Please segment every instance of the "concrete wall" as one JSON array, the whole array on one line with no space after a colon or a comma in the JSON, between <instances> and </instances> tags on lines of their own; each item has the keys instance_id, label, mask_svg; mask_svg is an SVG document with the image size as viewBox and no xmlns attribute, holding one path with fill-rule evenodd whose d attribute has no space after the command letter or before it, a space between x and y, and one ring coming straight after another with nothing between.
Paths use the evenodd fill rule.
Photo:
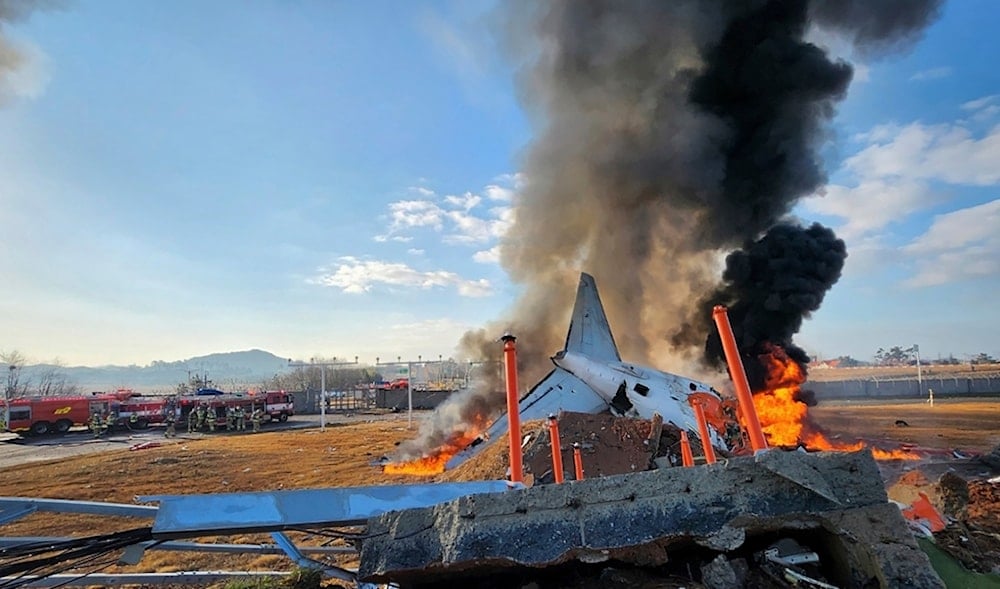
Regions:
<instances>
[{"instance_id":1,"label":"concrete wall","mask_svg":"<svg viewBox=\"0 0 1000 589\"><path fill-rule=\"evenodd\" d=\"M805 388L813 390L819 399L888 399L927 398L929 389L933 389L934 398L945 398L950 397L1000 395L1000 373L971 377L936 377L924 378L920 384L916 378L884 380L869 379L865 380L852 380L821 382L808 382Z\"/></svg>"}]
</instances>

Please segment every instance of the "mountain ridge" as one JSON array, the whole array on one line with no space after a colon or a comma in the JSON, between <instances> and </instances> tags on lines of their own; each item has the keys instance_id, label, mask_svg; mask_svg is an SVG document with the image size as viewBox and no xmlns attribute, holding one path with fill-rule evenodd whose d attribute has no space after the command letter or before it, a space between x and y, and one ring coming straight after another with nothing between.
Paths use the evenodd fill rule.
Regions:
<instances>
[{"instance_id":1,"label":"mountain ridge","mask_svg":"<svg viewBox=\"0 0 1000 589\"><path fill-rule=\"evenodd\" d=\"M45 374L54 372L71 384L75 384L83 391L125 388L141 391L169 390L197 375L210 380L217 386L235 388L241 385L255 385L289 369L287 359L266 351L254 348L249 350L214 353L175 361L156 360L145 366L131 365L75 366L69 367L43 363L23 366L20 379L26 382L37 381Z\"/></svg>"}]
</instances>

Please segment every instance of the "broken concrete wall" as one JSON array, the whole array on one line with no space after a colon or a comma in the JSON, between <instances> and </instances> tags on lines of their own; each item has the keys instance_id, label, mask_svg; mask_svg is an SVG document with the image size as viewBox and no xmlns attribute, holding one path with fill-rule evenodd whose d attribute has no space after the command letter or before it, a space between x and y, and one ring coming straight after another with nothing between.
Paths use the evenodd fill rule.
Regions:
<instances>
[{"instance_id":1,"label":"broken concrete wall","mask_svg":"<svg viewBox=\"0 0 1000 589\"><path fill-rule=\"evenodd\" d=\"M404 587L436 587L460 579L489 588L506 574L524 574L544 568L606 561L643 567L667 565L681 551L708 564L719 554L734 554L753 549L780 533L790 533L826 558L829 578L842 587L944 587L911 536L897 508L888 502L878 469L869 452L812 454L771 451L752 457L744 457L697 468L670 468L495 494L466 497L431 508L392 512L370 520L361 549L361 579L380 582L393 581Z\"/></svg>"}]
</instances>

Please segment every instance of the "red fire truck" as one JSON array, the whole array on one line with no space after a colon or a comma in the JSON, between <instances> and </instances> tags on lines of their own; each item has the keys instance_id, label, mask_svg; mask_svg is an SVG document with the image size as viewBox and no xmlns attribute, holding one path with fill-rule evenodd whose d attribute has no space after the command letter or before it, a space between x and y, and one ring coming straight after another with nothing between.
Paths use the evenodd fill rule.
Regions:
<instances>
[{"instance_id":1,"label":"red fire truck","mask_svg":"<svg viewBox=\"0 0 1000 589\"><path fill-rule=\"evenodd\" d=\"M87 396L83 395L51 397L21 397L10 400L9 412L10 422L0 427L0 431L21 432L39 435L50 433L64 434L76 425L86 425L92 413L96 412L118 414L120 401L114 395L96 394ZM6 413L5 401L0 400L0 421Z\"/></svg>"},{"instance_id":2,"label":"red fire truck","mask_svg":"<svg viewBox=\"0 0 1000 589\"><path fill-rule=\"evenodd\" d=\"M225 428L227 421L227 410L231 408L243 409L247 416L251 415L255 409L262 409L270 421L286 422L289 416L294 415L294 408L292 395L283 391L266 391L258 393L225 393L221 391L207 390L202 389L197 395L185 395L177 397L175 403L176 419L177 425L186 424L190 414L201 405L206 406L210 415L214 415L216 427Z\"/></svg>"}]
</instances>

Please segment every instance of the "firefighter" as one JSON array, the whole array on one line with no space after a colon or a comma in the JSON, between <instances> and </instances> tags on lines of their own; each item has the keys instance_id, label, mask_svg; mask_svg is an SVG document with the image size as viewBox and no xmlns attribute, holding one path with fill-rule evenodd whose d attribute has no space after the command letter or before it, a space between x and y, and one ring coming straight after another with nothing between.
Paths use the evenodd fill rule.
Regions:
<instances>
[{"instance_id":1,"label":"firefighter","mask_svg":"<svg viewBox=\"0 0 1000 589\"><path fill-rule=\"evenodd\" d=\"M173 410L169 410L165 416L166 429L163 435L167 438L171 438L175 437L176 433L175 424L175 416Z\"/></svg>"},{"instance_id":2,"label":"firefighter","mask_svg":"<svg viewBox=\"0 0 1000 589\"><path fill-rule=\"evenodd\" d=\"M96 412L92 412L88 424L88 426L95 438L101 437L102 429L102 425L103 421L99 411L94 411Z\"/></svg>"},{"instance_id":3,"label":"firefighter","mask_svg":"<svg viewBox=\"0 0 1000 589\"><path fill-rule=\"evenodd\" d=\"M216 428L216 423L217 417L216 408L212 406L206 406L206 417L210 432L214 432Z\"/></svg>"},{"instance_id":4,"label":"firefighter","mask_svg":"<svg viewBox=\"0 0 1000 589\"><path fill-rule=\"evenodd\" d=\"M236 408L231 406L226 408L227 428L228 431L236 431Z\"/></svg>"},{"instance_id":5,"label":"firefighter","mask_svg":"<svg viewBox=\"0 0 1000 589\"><path fill-rule=\"evenodd\" d=\"M137 429L138 417L136 411L131 411L128 421L128 428L131 430Z\"/></svg>"},{"instance_id":6,"label":"firefighter","mask_svg":"<svg viewBox=\"0 0 1000 589\"><path fill-rule=\"evenodd\" d=\"M206 416L206 409L204 404L200 404L197 408L196 416L196 428L199 432L202 430L205 424Z\"/></svg>"},{"instance_id":7,"label":"firefighter","mask_svg":"<svg viewBox=\"0 0 1000 589\"><path fill-rule=\"evenodd\" d=\"M193 433L197 426L197 412L195 408L192 408L188 414L186 418L187 428L188 433Z\"/></svg>"},{"instance_id":8,"label":"firefighter","mask_svg":"<svg viewBox=\"0 0 1000 589\"><path fill-rule=\"evenodd\" d=\"M113 413L109 411L105 418L105 426L106 430L110 435L115 425L115 417Z\"/></svg>"},{"instance_id":9,"label":"firefighter","mask_svg":"<svg viewBox=\"0 0 1000 589\"><path fill-rule=\"evenodd\" d=\"M238 407L235 409L236 413L237 427L238 431L245 431L246 413L246 409L243 407Z\"/></svg>"},{"instance_id":10,"label":"firefighter","mask_svg":"<svg viewBox=\"0 0 1000 589\"><path fill-rule=\"evenodd\" d=\"M253 432L256 433L260 432L260 427L263 415L263 411L258 408L253 410L251 417L253 425Z\"/></svg>"}]
</instances>

